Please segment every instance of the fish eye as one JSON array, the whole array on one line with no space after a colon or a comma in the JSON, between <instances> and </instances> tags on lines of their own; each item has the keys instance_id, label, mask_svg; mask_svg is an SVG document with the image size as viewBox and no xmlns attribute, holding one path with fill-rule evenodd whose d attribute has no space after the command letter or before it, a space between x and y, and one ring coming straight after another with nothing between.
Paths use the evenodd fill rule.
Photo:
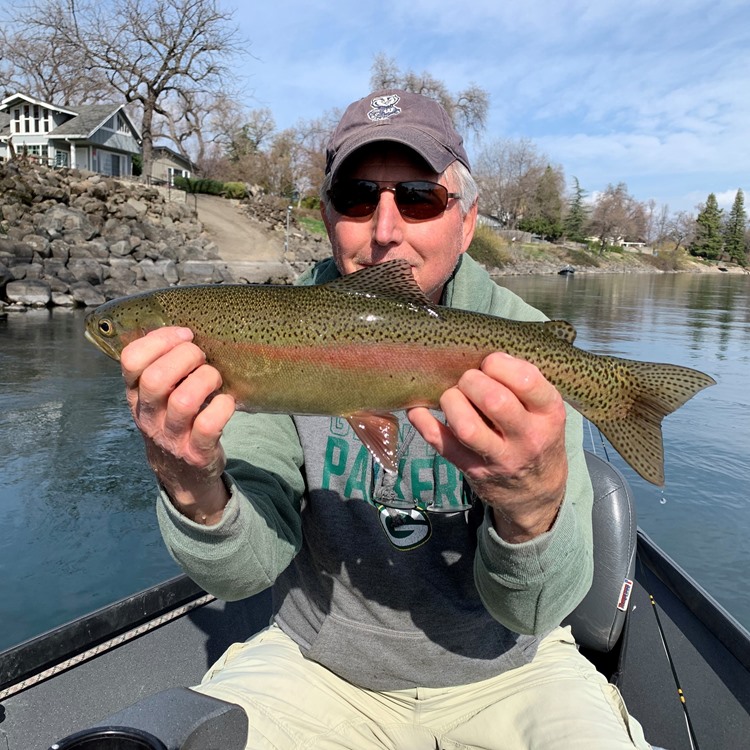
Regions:
<instances>
[{"instance_id":1,"label":"fish eye","mask_svg":"<svg viewBox=\"0 0 750 750\"><path fill-rule=\"evenodd\" d=\"M115 333L115 328L112 320L107 318L101 318L98 323L98 327L99 333L107 337L112 337Z\"/></svg>"}]
</instances>

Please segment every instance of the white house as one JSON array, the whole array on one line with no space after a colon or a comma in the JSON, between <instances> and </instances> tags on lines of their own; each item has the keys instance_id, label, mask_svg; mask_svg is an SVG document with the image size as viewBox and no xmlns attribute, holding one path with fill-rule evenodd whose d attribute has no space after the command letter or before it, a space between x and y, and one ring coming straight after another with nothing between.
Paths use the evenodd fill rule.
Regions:
<instances>
[{"instance_id":1,"label":"white house","mask_svg":"<svg viewBox=\"0 0 750 750\"><path fill-rule=\"evenodd\" d=\"M51 166L84 169L112 176L128 176L132 174L132 157L141 153L139 133L124 110L124 105L98 104L63 107L39 100L21 93L16 93L0 101L0 160L7 159L14 153L32 156Z\"/></svg>"}]
</instances>

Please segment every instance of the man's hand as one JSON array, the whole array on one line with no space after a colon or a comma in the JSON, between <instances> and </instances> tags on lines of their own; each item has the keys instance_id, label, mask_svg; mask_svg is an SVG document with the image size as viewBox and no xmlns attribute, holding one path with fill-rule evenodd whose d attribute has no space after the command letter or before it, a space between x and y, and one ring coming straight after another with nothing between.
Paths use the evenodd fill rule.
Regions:
<instances>
[{"instance_id":1,"label":"man's hand","mask_svg":"<svg viewBox=\"0 0 750 750\"><path fill-rule=\"evenodd\" d=\"M122 352L121 363L128 401L135 423L144 436L149 463L178 510L195 521L206 524L217 522L228 499L228 492L220 478L226 462L219 440L224 428L236 408L232 396L217 393L222 383L220 372L205 363L205 353L192 343L193 333L187 328L165 327L152 332L128 345Z\"/></svg>"},{"instance_id":2,"label":"man's hand","mask_svg":"<svg viewBox=\"0 0 750 750\"><path fill-rule=\"evenodd\" d=\"M561 396L534 365L503 353L494 353L486 358L479 369L466 371L455 387L449 389L441 396L440 407L446 416L447 426L438 421L426 408L416 408L409 411L409 419L425 440L462 472L477 495L494 510L495 529L508 542L522 542L548 531L555 519L564 495L567 476L567 459L565 447L565 408Z\"/></svg>"}]
</instances>

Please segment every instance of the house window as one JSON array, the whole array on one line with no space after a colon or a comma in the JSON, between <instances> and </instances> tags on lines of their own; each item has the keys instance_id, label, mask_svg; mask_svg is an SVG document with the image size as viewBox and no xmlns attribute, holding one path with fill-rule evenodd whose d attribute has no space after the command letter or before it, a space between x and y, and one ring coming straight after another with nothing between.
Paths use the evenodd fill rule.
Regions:
<instances>
[{"instance_id":1,"label":"house window","mask_svg":"<svg viewBox=\"0 0 750 750\"><path fill-rule=\"evenodd\" d=\"M29 156L34 157L37 162L42 163L48 163L49 153L48 145L34 144L24 144L23 149L25 154Z\"/></svg>"},{"instance_id":2,"label":"house window","mask_svg":"<svg viewBox=\"0 0 750 750\"><path fill-rule=\"evenodd\" d=\"M125 119L121 114L117 113L102 126L105 129L122 133L127 135L130 134L130 130Z\"/></svg>"},{"instance_id":3,"label":"house window","mask_svg":"<svg viewBox=\"0 0 750 750\"><path fill-rule=\"evenodd\" d=\"M21 132L20 128L21 114L20 108L15 108L13 115L13 121L14 123L13 128L13 132L17 133Z\"/></svg>"},{"instance_id":4,"label":"house window","mask_svg":"<svg viewBox=\"0 0 750 750\"><path fill-rule=\"evenodd\" d=\"M62 167L67 167L69 163L69 156L67 152L63 151L55 151L55 167L59 168Z\"/></svg>"}]
</instances>

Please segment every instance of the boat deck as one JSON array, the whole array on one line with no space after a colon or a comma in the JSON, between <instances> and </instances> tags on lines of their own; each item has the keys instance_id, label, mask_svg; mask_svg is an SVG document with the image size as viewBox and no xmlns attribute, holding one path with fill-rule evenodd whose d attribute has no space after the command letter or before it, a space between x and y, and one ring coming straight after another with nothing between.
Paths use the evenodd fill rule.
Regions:
<instances>
[{"instance_id":1,"label":"boat deck","mask_svg":"<svg viewBox=\"0 0 750 750\"><path fill-rule=\"evenodd\" d=\"M50 666L83 651L81 644L103 641L116 630L123 642L0 701L0 747L4 750L47 750L54 741L88 726L160 690L197 683L205 671L234 639L247 637L267 624L271 601L267 593L235 604L215 601L190 608L204 593L184 577L140 594L39 639L0 654L0 697L7 686ZM670 750L733 750L750 746L750 636L641 534L637 575L624 639L610 658L596 658L599 665L620 687L631 713L640 721L650 742ZM186 612L144 632L145 622L182 609ZM689 723L678 694L675 674L685 697Z\"/></svg>"}]
</instances>

